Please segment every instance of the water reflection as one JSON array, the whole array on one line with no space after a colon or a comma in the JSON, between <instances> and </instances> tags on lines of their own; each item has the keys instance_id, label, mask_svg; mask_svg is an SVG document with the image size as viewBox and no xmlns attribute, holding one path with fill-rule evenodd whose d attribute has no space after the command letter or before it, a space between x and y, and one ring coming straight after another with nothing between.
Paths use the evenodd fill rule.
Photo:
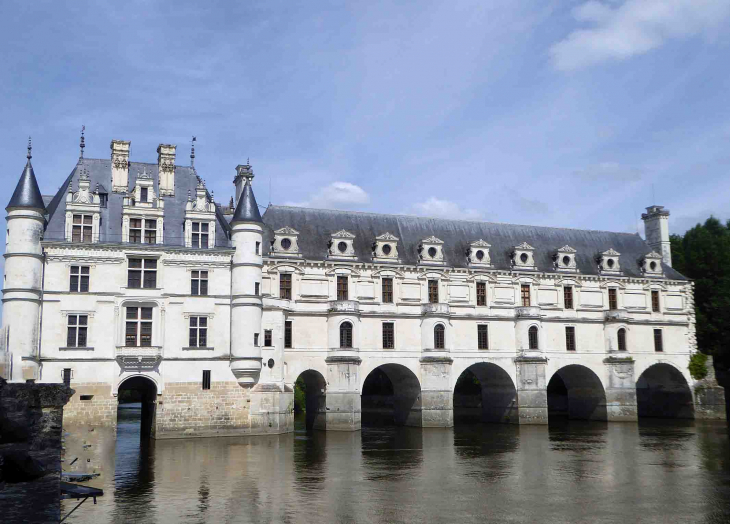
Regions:
<instances>
[{"instance_id":1,"label":"water reflection","mask_svg":"<svg viewBox=\"0 0 730 524\"><path fill-rule=\"evenodd\" d=\"M68 521L77 523L124 522L196 523L209 522L294 523L325 522L587 522L721 522L730 520L730 449L727 426L684 421L614 424L596 422L564 421L541 427L498 424L461 425L451 429L423 429L406 427L366 428L356 433L307 431L301 418L294 434L268 437L141 441L139 437L139 408L122 409L115 447L113 434L81 428L69 432L67 447L83 439L90 466L104 470L95 483L106 492L97 505L85 505Z\"/></svg>"}]
</instances>

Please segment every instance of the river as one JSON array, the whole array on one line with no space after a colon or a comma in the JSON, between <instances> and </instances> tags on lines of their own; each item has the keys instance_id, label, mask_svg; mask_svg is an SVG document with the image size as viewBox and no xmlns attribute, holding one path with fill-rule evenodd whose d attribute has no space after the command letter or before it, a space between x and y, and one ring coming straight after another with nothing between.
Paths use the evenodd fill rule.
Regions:
<instances>
[{"instance_id":1,"label":"river","mask_svg":"<svg viewBox=\"0 0 730 524\"><path fill-rule=\"evenodd\" d=\"M264 437L139 441L139 406L129 405L120 408L117 437L108 429L66 428L66 457L67 470L96 470L102 475L87 484L102 488L106 494L94 505L88 501L67 520L76 523L324 523L429 522L490 523L649 523L730 522L730 443L727 424L686 421L643 421L638 424L567 422L548 426L468 425L449 429L367 428L355 433L306 432L300 419L295 434ZM75 504L64 501L64 516Z\"/></svg>"}]
</instances>

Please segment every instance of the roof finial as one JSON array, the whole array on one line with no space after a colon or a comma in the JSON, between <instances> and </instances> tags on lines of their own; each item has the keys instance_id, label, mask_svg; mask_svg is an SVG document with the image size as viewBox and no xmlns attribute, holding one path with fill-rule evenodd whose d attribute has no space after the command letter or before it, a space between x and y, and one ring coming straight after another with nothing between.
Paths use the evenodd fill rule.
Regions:
<instances>
[{"instance_id":1,"label":"roof finial","mask_svg":"<svg viewBox=\"0 0 730 524\"><path fill-rule=\"evenodd\" d=\"M30 162L30 160L32 157L31 150L32 152L32 143L30 135L28 139L27 154L27 158Z\"/></svg>"},{"instance_id":2,"label":"roof finial","mask_svg":"<svg viewBox=\"0 0 730 524\"><path fill-rule=\"evenodd\" d=\"M195 154L194 144L196 140L196 137L194 136L192 137L191 146L191 153L190 157L191 161L191 167L194 168L194 164Z\"/></svg>"},{"instance_id":3,"label":"roof finial","mask_svg":"<svg viewBox=\"0 0 730 524\"><path fill-rule=\"evenodd\" d=\"M82 125L81 135L80 142L80 160L84 160L83 159L85 144L85 139L84 135L85 129L85 125Z\"/></svg>"},{"instance_id":4,"label":"roof finial","mask_svg":"<svg viewBox=\"0 0 730 524\"><path fill-rule=\"evenodd\" d=\"M245 165L250 166L250 157L247 157L247 164Z\"/></svg>"}]
</instances>

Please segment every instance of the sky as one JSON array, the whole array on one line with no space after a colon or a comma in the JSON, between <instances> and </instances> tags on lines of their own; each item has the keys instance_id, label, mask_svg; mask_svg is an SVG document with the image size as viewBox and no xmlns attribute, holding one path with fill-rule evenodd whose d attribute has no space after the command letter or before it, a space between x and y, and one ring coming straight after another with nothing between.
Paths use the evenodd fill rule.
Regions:
<instances>
[{"instance_id":1,"label":"sky","mask_svg":"<svg viewBox=\"0 0 730 524\"><path fill-rule=\"evenodd\" d=\"M43 194L54 194L77 162L80 127L86 125L86 158L109 158L111 139L131 140L131 161L156 162L158 143L177 144L177 164L188 165L191 136L197 136L195 166L219 202L226 203L234 191L235 166L249 158L255 173L254 187L259 204L279 204L644 233L639 214L654 203L671 209L670 232L681 233L712 215L730 219L730 0L448 1L348 2L341 1L151 2L57 2L0 0L0 199L8 200L24 167L27 137L33 137L33 165Z\"/></svg>"}]
</instances>

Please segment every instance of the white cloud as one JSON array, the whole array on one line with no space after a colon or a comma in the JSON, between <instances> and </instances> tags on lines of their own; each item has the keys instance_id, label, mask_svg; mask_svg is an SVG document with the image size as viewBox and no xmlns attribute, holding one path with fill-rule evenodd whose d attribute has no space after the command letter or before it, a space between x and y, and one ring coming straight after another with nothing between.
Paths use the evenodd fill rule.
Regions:
<instances>
[{"instance_id":1,"label":"white cloud","mask_svg":"<svg viewBox=\"0 0 730 524\"><path fill-rule=\"evenodd\" d=\"M321 188L316 192L310 195L308 200L301 202L287 202L286 205L315 208L351 209L363 205L368 204L370 200L368 193L358 186L347 182L337 181Z\"/></svg>"},{"instance_id":2,"label":"white cloud","mask_svg":"<svg viewBox=\"0 0 730 524\"><path fill-rule=\"evenodd\" d=\"M453 202L439 199L435 197L431 197L423 202L414 204L410 207L409 214L438 218L446 218L470 220L478 220L483 219L483 214L475 209L462 208L457 204Z\"/></svg>"},{"instance_id":3,"label":"white cloud","mask_svg":"<svg viewBox=\"0 0 730 524\"><path fill-rule=\"evenodd\" d=\"M643 171L637 168L620 164L616 162L605 162L593 165L581 170L577 170L574 174L580 178L589 181L597 181L606 180L628 182L638 181L642 178Z\"/></svg>"},{"instance_id":4,"label":"white cloud","mask_svg":"<svg viewBox=\"0 0 730 524\"><path fill-rule=\"evenodd\" d=\"M605 2L591 0L573 9L573 17L579 22L594 24L592 28L576 29L565 38L551 47L550 52L553 64L558 70L574 70L608 60L623 60L661 47L667 40L687 37L709 32L721 26L730 13L730 3L726 0L627 0L617 7Z\"/></svg>"}]
</instances>

